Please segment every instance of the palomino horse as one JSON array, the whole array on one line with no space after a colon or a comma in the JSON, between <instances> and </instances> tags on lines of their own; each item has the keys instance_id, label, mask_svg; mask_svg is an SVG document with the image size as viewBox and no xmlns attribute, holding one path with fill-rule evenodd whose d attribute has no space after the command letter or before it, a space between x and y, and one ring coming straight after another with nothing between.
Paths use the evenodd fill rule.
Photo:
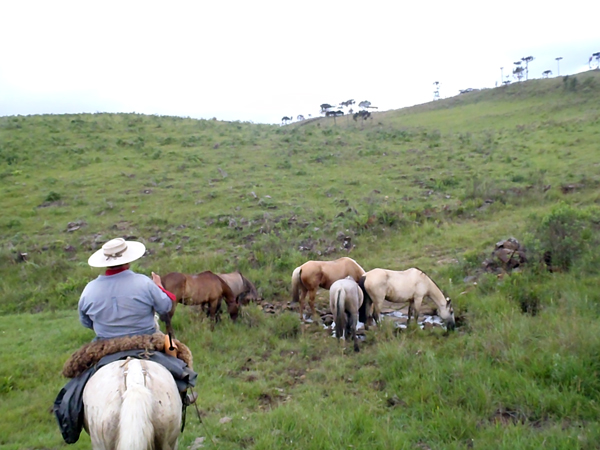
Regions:
<instances>
[{"instance_id":1,"label":"palomino horse","mask_svg":"<svg viewBox=\"0 0 600 450\"><path fill-rule=\"evenodd\" d=\"M217 275L225 281L232 291L239 305L245 305L251 302L256 302L258 299L258 294L256 288L253 283L243 276L239 270L231 273L221 273Z\"/></svg>"},{"instance_id":2,"label":"palomino horse","mask_svg":"<svg viewBox=\"0 0 600 450\"><path fill-rule=\"evenodd\" d=\"M182 401L175 380L169 371L161 365L152 361L133 359L114 361L99 369L88 381L83 392L84 416L84 426L91 438L93 449L144 450L152 448L158 450L171 450L176 448L181 429L182 413Z\"/></svg>"},{"instance_id":3,"label":"palomino horse","mask_svg":"<svg viewBox=\"0 0 600 450\"><path fill-rule=\"evenodd\" d=\"M445 323L448 330L455 329L455 320L451 300L445 296L433 280L418 268L411 268L404 271L395 271L377 268L364 274L359 281L359 285L363 291L365 300L360 312L360 320L364 322L366 330L371 316L378 322L383 300L395 303L409 303L408 322L414 314L415 322L417 322L423 298L428 297L435 302L439 315Z\"/></svg>"},{"instance_id":4,"label":"palomino horse","mask_svg":"<svg viewBox=\"0 0 600 450\"><path fill-rule=\"evenodd\" d=\"M175 272L170 273L162 277L162 283L164 288L176 296L177 302L187 305L200 306L204 309L207 308L207 313L215 322L219 320L219 315L221 299L225 299L230 317L234 322L237 318L239 310L239 305L232 291L225 281L211 271L205 271L198 274L191 275ZM172 318L176 308L176 304L174 304L169 314Z\"/></svg>"},{"instance_id":5,"label":"palomino horse","mask_svg":"<svg viewBox=\"0 0 600 450\"><path fill-rule=\"evenodd\" d=\"M356 331L358 320L359 309L363 303L363 293L359 286L351 277L336 281L331 285L330 292L330 306L335 322L336 335L338 343L343 333L347 339L350 335L354 343L354 351L359 353L358 339L356 335Z\"/></svg>"},{"instance_id":6,"label":"palomino horse","mask_svg":"<svg viewBox=\"0 0 600 450\"><path fill-rule=\"evenodd\" d=\"M316 293L319 287L329 289L334 282L349 276L358 282L359 279L365 272L361 266L355 261L348 257L343 257L333 261L309 261L298 267L293 271L292 278L292 293L294 302L300 302L300 316L303 320L304 302L308 292L309 298L309 302L312 316L316 318L315 303Z\"/></svg>"}]
</instances>

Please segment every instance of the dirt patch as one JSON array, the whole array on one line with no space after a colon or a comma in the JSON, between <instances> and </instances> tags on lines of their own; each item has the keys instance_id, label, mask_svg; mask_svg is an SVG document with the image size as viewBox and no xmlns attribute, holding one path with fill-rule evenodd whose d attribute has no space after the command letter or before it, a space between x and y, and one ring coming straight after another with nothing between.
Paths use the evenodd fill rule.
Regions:
<instances>
[{"instance_id":1,"label":"dirt patch","mask_svg":"<svg viewBox=\"0 0 600 450\"><path fill-rule=\"evenodd\" d=\"M527 418L523 413L509 408L498 408L495 412L490 418L489 421L493 423L502 425L504 426L520 424L524 424Z\"/></svg>"}]
</instances>

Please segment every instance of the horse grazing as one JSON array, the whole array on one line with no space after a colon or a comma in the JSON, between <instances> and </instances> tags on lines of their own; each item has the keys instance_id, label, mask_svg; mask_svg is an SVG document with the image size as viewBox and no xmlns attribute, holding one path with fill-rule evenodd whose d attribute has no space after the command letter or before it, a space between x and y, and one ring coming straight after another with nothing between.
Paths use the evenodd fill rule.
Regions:
<instances>
[{"instance_id":1,"label":"horse grazing","mask_svg":"<svg viewBox=\"0 0 600 450\"><path fill-rule=\"evenodd\" d=\"M404 271L395 271L377 268L364 274L358 282L364 294L364 301L360 311L360 320L365 323L365 329L368 329L368 325L371 318L378 322L383 300L395 303L409 303L408 321L409 323L414 313L415 322L417 322L423 298L428 297L435 302L439 315L445 323L448 330L453 330L455 326L454 314L450 299L445 297L441 290L431 278L418 268L411 268Z\"/></svg>"},{"instance_id":2,"label":"horse grazing","mask_svg":"<svg viewBox=\"0 0 600 450\"><path fill-rule=\"evenodd\" d=\"M182 413L182 400L173 376L165 367L152 361L133 359L114 361L99 369L88 381L83 392L84 416L84 426L91 438L93 449L140 450L154 449L159 450L170 450L176 448L181 429Z\"/></svg>"},{"instance_id":3,"label":"horse grazing","mask_svg":"<svg viewBox=\"0 0 600 450\"><path fill-rule=\"evenodd\" d=\"M359 309L363 303L363 293L357 283L350 276L341 280L337 280L331 285L330 292L330 307L335 321L336 335L338 342L343 333L347 339L350 335L354 343L354 351L359 353L358 339L356 333L358 319Z\"/></svg>"},{"instance_id":4,"label":"horse grazing","mask_svg":"<svg viewBox=\"0 0 600 450\"><path fill-rule=\"evenodd\" d=\"M315 303L316 294L319 287L329 289L334 282L349 276L356 281L365 273L364 269L355 261L348 257L343 257L333 261L309 261L298 267L293 271L292 278L292 294L294 303L300 301L300 317L303 318L304 302L308 292L309 298L309 304L312 316L316 318Z\"/></svg>"},{"instance_id":5,"label":"horse grazing","mask_svg":"<svg viewBox=\"0 0 600 450\"><path fill-rule=\"evenodd\" d=\"M217 275L210 271L205 271L198 274L192 275L175 272L170 273L162 277L162 283L164 288L175 295L178 303L186 305L200 306L205 309L212 320L219 321L219 317L221 298L225 299L230 317L234 322L237 318L239 310L239 305L234 294L226 282ZM172 318L176 308L176 304L174 304L169 314Z\"/></svg>"},{"instance_id":6,"label":"horse grazing","mask_svg":"<svg viewBox=\"0 0 600 450\"><path fill-rule=\"evenodd\" d=\"M258 299L258 293L254 284L244 277L240 271L236 271L231 273L221 273L217 275L225 281L232 291L238 304L245 305L251 302L256 302Z\"/></svg>"}]
</instances>

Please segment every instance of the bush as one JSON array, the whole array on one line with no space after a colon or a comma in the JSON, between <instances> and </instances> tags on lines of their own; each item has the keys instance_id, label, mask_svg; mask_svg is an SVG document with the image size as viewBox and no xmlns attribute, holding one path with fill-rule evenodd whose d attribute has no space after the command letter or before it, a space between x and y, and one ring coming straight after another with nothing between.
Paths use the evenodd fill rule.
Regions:
<instances>
[{"instance_id":1,"label":"bush","mask_svg":"<svg viewBox=\"0 0 600 450\"><path fill-rule=\"evenodd\" d=\"M537 283L539 276L535 275L531 278L524 274L518 273L513 273L502 285L501 289L504 295L514 301L520 306L522 313L534 316L539 312L541 305L541 299L542 295L540 286Z\"/></svg>"},{"instance_id":2,"label":"bush","mask_svg":"<svg viewBox=\"0 0 600 450\"><path fill-rule=\"evenodd\" d=\"M269 324L272 329L273 334L282 339L294 338L298 336L300 332L300 322L297 315L287 311L275 316L273 321L272 319Z\"/></svg>"},{"instance_id":3,"label":"bush","mask_svg":"<svg viewBox=\"0 0 600 450\"><path fill-rule=\"evenodd\" d=\"M593 227L594 211L590 209L582 210L561 202L553 208L550 213L541 218L534 217L534 238L531 246L534 253L538 253L538 257L543 260L551 270L567 271L571 268L572 264L586 252L590 250L594 239L594 231Z\"/></svg>"},{"instance_id":4,"label":"bush","mask_svg":"<svg viewBox=\"0 0 600 450\"><path fill-rule=\"evenodd\" d=\"M56 192L53 191L49 192L45 199L46 202L53 202L61 200L62 197L61 194L60 194Z\"/></svg>"},{"instance_id":5,"label":"bush","mask_svg":"<svg viewBox=\"0 0 600 450\"><path fill-rule=\"evenodd\" d=\"M265 326L266 319L265 314L260 306L253 304L244 306L241 310L241 322L251 328L261 327Z\"/></svg>"}]
</instances>

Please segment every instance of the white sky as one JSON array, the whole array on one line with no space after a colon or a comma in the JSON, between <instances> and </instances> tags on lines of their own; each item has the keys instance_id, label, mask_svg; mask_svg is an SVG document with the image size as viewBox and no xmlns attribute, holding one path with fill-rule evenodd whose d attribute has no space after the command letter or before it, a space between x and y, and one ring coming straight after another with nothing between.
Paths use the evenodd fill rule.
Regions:
<instances>
[{"instance_id":1,"label":"white sky","mask_svg":"<svg viewBox=\"0 0 600 450\"><path fill-rule=\"evenodd\" d=\"M320 103L336 104L347 99L368 100L382 111L427 102L433 99L434 81L439 81L441 98L457 95L460 89L494 87L504 66L504 77L512 72L513 62L530 55L536 58L529 66L529 78L539 78L547 68L557 75L557 57L561 56L560 75L588 70L588 58L600 49L600 2L596 0L493 2L461 0L450 1L308 0L183 1L0 0L0 116L52 113L105 112L129 112L280 124L282 116L318 116Z\"/></svg>"}]
</instances>

